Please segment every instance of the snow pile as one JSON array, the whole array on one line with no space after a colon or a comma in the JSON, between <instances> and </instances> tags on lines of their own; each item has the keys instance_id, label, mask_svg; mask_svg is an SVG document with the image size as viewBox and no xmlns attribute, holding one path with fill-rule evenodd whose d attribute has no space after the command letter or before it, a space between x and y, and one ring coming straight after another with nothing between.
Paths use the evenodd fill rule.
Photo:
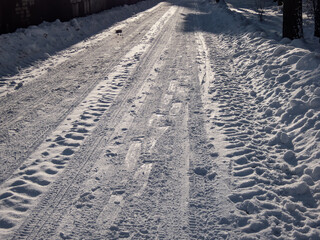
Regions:
<instances>
[{"instance_id":1,"label":"snow pile","mask_svg":"<svg viewBox=\"0 0 320 240\"><path fill-rule=\"evenodd\" d=\"M139 3L123 7L118 7L85 17L74 19L68 22L61 22L59 19L52 23L44 22L37 26L31 26L25 29L18 29L15 33L4 34L0 35L0 92L3 92L5 88L16 88L19 83L22 87L23 80L10 78L11 75L23 72L30 72L30 69L24 68L34 65L35 67L46 64L47 68L61 63L61 59L66 55L62 50L69 48L74 45L73 49L69 50L69 55L71 50L75 53L86 47L86 39L96 38L97 41L102 33L111 28L127 22L121 22L136 14L154 6L160 1L156 0L139 2ZM42 61L47 59L46 63ZM55 56L60 55L60 57ZM54 56L53 58L49 56Z\"/></svg>"},{"instance_id":2,"label":"snow pile","mask_svg":"<svg viewBox=\"0 0 320 240\"><path fill-rule=\"evenodd\" d=\"M274 7L268 8L265 22L259 23L257 14L250 9L232 7L225 9L216 4L199 6L204 13L202 25L209 21L210 25L203 29L212 60L212 66L215 76L210 83L209 90L211 101L218 106L218 112L209 114L211 124L212 136L216 138L215 131L223 132L225 145L225 157L229 158L233 192L229 197L240 212L229 218L231 223L236 216L237 221L233 223L235 229L241 229L241 239L320 239L320 216L319 212L320 196L320 94L320 55L316 41L298 40L280 39L281 32L276 33L275 30L282 29L279 14ZM308 31L306 35L311 35Z\"/></svg>"}]
</instances>

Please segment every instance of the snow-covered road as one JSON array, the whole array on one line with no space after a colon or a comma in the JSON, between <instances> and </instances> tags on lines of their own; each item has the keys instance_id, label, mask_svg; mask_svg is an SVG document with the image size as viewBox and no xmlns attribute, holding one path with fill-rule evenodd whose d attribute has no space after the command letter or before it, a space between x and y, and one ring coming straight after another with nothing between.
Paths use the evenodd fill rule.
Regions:
<instances>
[{"instance_id":1,"label":"snow-covered road","mask_svg":"<svg viewBox=\"0 0 320 240\"><path fill-rule=\"evenodd\" d=\"M9 79L24 79L23 86L8 89L2 93L0 109L0 184L0 239L243 239L319 239L320 166L317 162L319 158L319 100L320 90L312 81L290 89L295 84L297 75L302 76L304 67L295 72L289 70L299 59L302 67L304 62L315 63L310 71L320 68L317 57L308 55L307 50L296 50L271 40L262 40L264 34L236 32L247 24L224 7L194 0L163 2L85 41L79 43L55 58L55 64L33 67ZM294 100L292 108L300 105L300 109L286 110L289 100L298 96L301 100ZM286 64L277 62L282 54L289 51L293 53L283 60ZM114 33L121 28L122 34ZM303 108L301 102L309 103Z\"/></svg>"}]
</instances>

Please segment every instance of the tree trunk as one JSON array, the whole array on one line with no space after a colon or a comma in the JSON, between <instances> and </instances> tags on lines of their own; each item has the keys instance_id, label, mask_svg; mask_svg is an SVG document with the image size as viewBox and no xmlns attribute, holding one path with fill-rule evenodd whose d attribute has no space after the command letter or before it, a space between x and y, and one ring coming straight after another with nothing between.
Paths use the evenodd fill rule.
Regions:
<instances>
[{"instance_id":1,"label":"tree trunk","mask_svg":"<svg viewBox=\"0 0 320 240\"><path fill-rule=\"evenodd\" d=\"M319 37L320 39L320 0L314 0L315 2L314 11L315 27L314 36Z\"/></svg>"},{"instance_id":2,"label":"tree trunk","mask_svg":"<svg viewBox=\"0 0 320 240\"><path fill-rule=\"evenodd\" d=\"M302 18L302 0L284 0L283 3L283 37L289 38L292 39L302 38L303 37Z\"/></svg>"}]
</instances>

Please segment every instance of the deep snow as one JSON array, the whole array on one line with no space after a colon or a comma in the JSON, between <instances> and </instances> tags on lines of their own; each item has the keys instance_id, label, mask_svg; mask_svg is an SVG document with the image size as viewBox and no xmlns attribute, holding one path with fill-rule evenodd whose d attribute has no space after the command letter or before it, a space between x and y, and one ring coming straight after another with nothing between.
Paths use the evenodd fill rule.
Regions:
<instances>
[{"instance_id":1,"label":"deep snow","mask_svg":"<svg viewBox=\"0 0 320 240\"><path fill-rule=\"evenodd\" d=\"M318 40L312 36L310 21L306 21L304 40L281 39L281 10L271 4L266 9L263 22L259 22L253 1L243 2L229 0L226 5L204 1L166 2L149 1L66 22L45 23L0 36L1 137L0 142L1 157L0 220L0 238L63 239L148 239L320 239L320 146L320 57ZM40 93L38 83L46 84L48 80L47 89ZM123 29L123 36L116 36L116 29ZM50 106L50 99L60 97L66 100L56 100ZM40 98L40 94L48 95L48 99ZM86 92L80 85L89 86Z\"/></svg>"}]
</instances>

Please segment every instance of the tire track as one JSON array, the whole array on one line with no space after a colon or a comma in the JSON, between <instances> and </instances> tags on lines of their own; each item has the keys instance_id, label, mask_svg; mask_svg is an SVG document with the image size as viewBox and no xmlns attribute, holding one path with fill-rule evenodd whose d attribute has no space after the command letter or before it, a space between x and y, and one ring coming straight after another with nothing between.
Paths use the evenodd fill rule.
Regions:
<instances>
[{"instance_id":1,"label":"tire track","mask_svg":"<svg viewBox=\"0 0 320 240\"><path fill-rule=\"evenodd\" d=\"M100 223L104 224L93 238L117 239L121 238L144 239L152 238L161 239L176 239L178 235L180 239L188 239L187 205L188 193L188 165L187 160L189 151L186 140L187 136L186 131L187 125L186 106L178 102L187 98L185 89L177 78L181 77L183 82L185 76L177 75L175 66L180 66L185 58L174 61L186 38L180 36L177 41L176 32L168 33L173 35L168 52L168 56L164 56L164 66L160 67L154 90L157 94L151 94L148 100L151 104L156 102L161 104L151 107L146 105L145 111L148 115L139 114L136 123L140 125L134 135L142 135L142 151L134 177L125 186L125 192L116 212L118 217L114 218L113 205L109 203L102 214ZM141 134L141 127L148 125L147 134ZM174 16L181 18L178 13ZM178 86L173 90L172 85ZM175 46L178 41L179 47ZM169 73L165 69L170 69ZM109 219L112 214L112 220Z\"/></svg>"},{"instance_id":2,"label":"tire track","mask_svg":"<svg viewBox=\"0 0 320 240\"><path fill-rule=\"evenodd\" d=\"M190 239L237 239L237 233L231 223L237 221L236 213L236 209L233 204L227 197L231 193L230 176L230 167L227 160L224 156L224 148L223 141L219 140L220 135L218 131L212 131L211 122L209 118L211 115L216 116L217 105L211 101L211 96L207 94L216 87L211 83L217 78L212 59L218 58L211 53L205 38L205 33L200 32L200 22L199 18L201 5L194 4L194 9L198 9L193 16L194 35L196 48L195 59L197 67L197 75L194 81L190 81L190 94L188 131L190 142L190 149L193 154L190 160L190 190L189 217ZM206 8L203 12L207 12Z\"/></svg>"},{"instance_id":3,"label":"tire track","mask_svg":"<svg viewBox=\"0 0 320 240\"><path fill-rule=\"evenodd\" d=\"M94 88L115 67L123 56L134 46L135 42L142 38L143 34L151 25L146 24L138 24L136 28L128 28L130 40L121 40L118 47L115 38L119 37L112 37L110 43L110 49L115 49L110 54L96 58L96 51L91 53L88 57L87 52L75 57L71 61L66 63L61 69L55 70L23 87L24 91L20 91L3 98L2 112L1 116L0 143L1 150L0 157L6 161L0 170L1 182L9 178L13 171L17 169L33 152L41 143L45 138L49 134L73 111ZM84 58L93 58L94 63L91 69L85 68L81 69ZM140 23L146 19L158 19L153 14L149 13L145 18L141 19ZM156 16L161 16L167 6L157 9ZM95 74L94 81L88 81L88 72ZM102 43L99 43L98 50L104 51L106 46ZM71 93L64 90L71 87L72 87ZM37 93L36 97L34 94L35 90ZM116 43L113 47L111 43ZM64 86L67 81L68 86ZM74 76L77 71L78 73Z\"/></svg>"},{"instance_id":4,"label":"tire track","mask_svg":"<svg viewBox=\"0 0 320 240\"><path fill-rule=\"evenodd\" d=\"M53 185L37 207L32 213L27 222L22 225L19 232L21 233L20 237L25 238L25 235L31 234L32 238L34 238L48 220L46 211L53 210L55 214L60 214L63 212L54 210L58 206L70 204L69 199L73 199L68 197L68 201L66 203L64 197L72 195L73 197L76 192L73 191L72 182L84 181L83 175L93 164L90 159L94 160L101 155L103 150L98 146L105 146L107 142L109 142L116 125L121 118L123 111L127 109L129 104L128 100L134 96L134 92L140 87L143 82L142 80L139 81L134 83L136 84L126 91L125 95L121 94L117 98L119 102L115 102L100 121L101 123L93 133L83 145L79 152L79 155L76 154L65 170L63 176L57 181ZM148 51L146 55L142 57L140 62L141 66L147 66L142 69L138 66L133 77L135 79L145 79L150 72L145 69L151 69L161 52L161 45L166 42L165 38L169 36L166 34L161 35L157 32L157 37L151 42L152 46ZM108 123L108 127L102 126L102 123ZM87 152L86 153L84 158L83 151ZM55 226L54 223L50 228ZM83 166L87 166L85 170Z\"/></svg>"}]
</instances>

